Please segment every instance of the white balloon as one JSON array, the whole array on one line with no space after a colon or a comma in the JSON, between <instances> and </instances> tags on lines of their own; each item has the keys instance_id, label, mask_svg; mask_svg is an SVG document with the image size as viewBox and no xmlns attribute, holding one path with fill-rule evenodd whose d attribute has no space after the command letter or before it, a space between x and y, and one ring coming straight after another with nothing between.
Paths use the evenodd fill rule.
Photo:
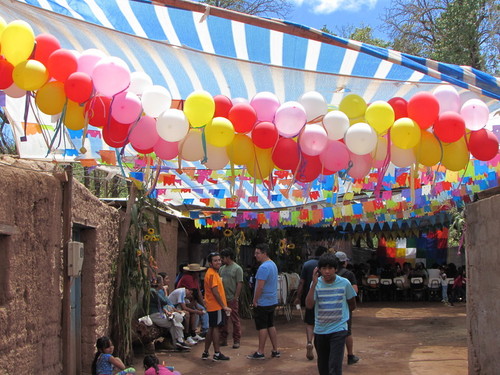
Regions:
<instances>
[{"instance_id":1,"label":"white balloon","mask_svg":"<svg viewBox=\"0 0 500 375\"><path fill-rule=\"evenodd\" d=\"M13 98L20 98L26 96L26 90L24 90L20 88L14 83L12 83L11 86L10 86L4 90L5 94L10 97Z\"/></svg>"},{"instance_id":2,"label":"white balloon","mask_svg":"<svg viewBox=\"0 0 500 375\"><path fill-rule=\"evenodd\" d=\"M274 121L276 128L281 136L288 138L296 136L301 130L304 126L306 122L306 110L301 103L293 101L282 103L276 111Z\"/></svg>"},{"instance_id":3,"label":"white balloon","mask_svg":"<svg viewBox=\"0 0 500 375\"><path fill-rule=\"evenodd\" d=\"M339 140L344 138L346 132L350 125L349 120L346 114L337 110L328 112L323 119L323 124L327 132L327 135L330 140Z\"/></svg>"},{"instance_id":4,"label":"white balloon","mask_svg":"<svg viewBox=\"0 0 500 375\"><path fill-rule=\"evenodd\" d=\"M186 136L183 141L179 143L179 152L180 156L183 160L190 161L199 161L204 157L204 153L202 141L202 135L200 129L191 129Z\"/></svg>"},{"instance_id":5,"label":"white balloon","mask_svg":"<svg viewBox=\"0 0 500 375\"><path fill-rule=\"evenodd\" d=\"M326 148L328 141L327 134L325 130L322 125L316 124L309 124L305 126L303 131L299 137L299 142L302 152L307 155L311 156L315 156L320 154Z\"/></svg>"},{"instance_id":6,"label":"white balloon","mask_svg":"<svg viewBox=\"0 0 500 375\"><path fill-rule=\"evenodd\" d=\"M176 109L167 109L158 116L156 126L157 131L161 138L169 142L177 142L182 140L188 134L189 128L189 123L183 111Z\"/></svg>"},{"instance_id":7,"label":"white balloon","mask_svg":"<svg viewBox=\"0 0 500 375\"><path fill-rule=\"evenodd\" d=\"M147 74L143 72L139 71L136 71L131 73L130 84L128 91L134 93L138 95L142 95L146 88L147 88L153 85L151 77Z\"/></svg>"},{"instance_id":8,"label":"white balloon","mask_svg":"<svg viewBox=\"0 0 500 375\"><path fill-rule=\"evenodd\" d=\"M484 102L479 99L469 99L461 108L460 112L465 122L467 129L474 131L479 130L485 127L488 122L489 118L489 110L487 106Z\"/></svg>"},{"instance_id":9,"label":"white balloon","mask_svg":"<svg viewBox=\"0 0 500 375\"><path fill-rule=\"evenodd\" d=\"M204 166L208 169L217 170L223 169L229 162L229 158L226 151L226 147L217 147L207 143L207 161Z\"/></svg>"},{"instance_id":10,"label":"white balloon","mask_svg":"<svg viewBox=\"0 0 500 375\"><path fill-rule=\"evenodd\" d=\"M78 58L77 71L86 73L91 77L93 70L95 66L102 58L106 57L106 54L100 50L96 49L87 49L82 52Z\"/></svg>"},{"instance_id":11,"label":"white balloon","mask_svg":"<svg viewBox=\"0 0 500 375\"><path fill-rule=\"evenodd\" d=\"M373 151L377 145L377 141L378 137L376 131L369 125L365 123L358 123L351 126L346 132L344 139L346 145L349 150L353 153L359 155L364 155L369 153Z\"/></svg>"},{"instance_id":12,"label":"white balloon","mask_svg":"<svg viewBox=\"0 0 500 375\"><path fill-rule=\"evenodd\" d=\"M305 109L307 116L307 120L308 122L326 114L328 110L328 105L325 100L323 96L318 92L314 91L309 92L305 93L300 97L299 101Z\"/></svg>"},{"instance_id":13,"label":"white balloon","mask_svg":"<svg viewBox=\"0 0 500 375\"><path fill-rule=\"evenodd\" d=\"M413 148L407 149L402 149L396 146L391 145L391 162L396 166L401 168L410 166L416 162L416 159Z\"/></svg>"},{"instance_id":14,"label":"white balloon","mask_svg":"<svg viewBox=\"0 0 500 375\"><path fill-rule=\"evenodd\" d=\"M145 89L142 95L141 100L143 107L144 112L148 115L152 117L158 117L161 113L170 108L172 100L171 96L168 90L162 86L157 85L153 85Z\"/></svg>"},{"instance_id":15,"label":"white balloon","mask_svg":"<svg viewBox=\"0 0 500 375\"><path fill-rule=\"evenodd\" d=\"M457 91L453 86L447 85L440 85L433 91L434 97L438 100L439 104L439 115L447 111L459 112L460 108L460 98Z\"/></svg>"}]
</instances>

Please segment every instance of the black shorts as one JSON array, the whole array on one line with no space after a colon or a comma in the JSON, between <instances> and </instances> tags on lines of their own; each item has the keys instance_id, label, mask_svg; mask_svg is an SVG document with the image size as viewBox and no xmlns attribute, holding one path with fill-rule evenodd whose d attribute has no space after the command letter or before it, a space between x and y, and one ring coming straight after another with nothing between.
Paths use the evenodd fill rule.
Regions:
<instances>
[{"instance_id":1,"label":"black shorts","mask_svg":"<svg viewBox=\"0 0 500 375\"><path fill-rule=\"evenodd\" d=\"M225 321L226 317L225 312L222 310L218 310L216 311L208 312L208 316L209 326L211 328L217 327L221 327L225 325Z\"/></svg>"},{"instance_id":2,"label":"black shorts","mask_svg":"<svg viewBox=\"0 0 500 375\"><path fill-rule=\"evenodd\" d=\"M266 329L274 326L274 313L276 305L270 306L258 306L254 308L254 315L255 325L257 330Z\"/></svg>"},{"instance_id":3,"label":"black shorts","mask_svg":"<svg viewBox=\"0 0 500 375\"><path fill-rule=\"evenodd\" d=\"M315 323L315 312L314 308L312 309L307 309L306 307L304 317L304 322L308 325L314 325Z\"/></svg>"}]
</instances>

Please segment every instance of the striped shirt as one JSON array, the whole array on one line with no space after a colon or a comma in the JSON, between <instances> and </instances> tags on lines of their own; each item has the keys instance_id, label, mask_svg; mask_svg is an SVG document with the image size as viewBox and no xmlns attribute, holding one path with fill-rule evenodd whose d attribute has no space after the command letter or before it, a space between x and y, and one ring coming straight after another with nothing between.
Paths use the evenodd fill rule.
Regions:
<instances>
[{"instance_id":1,"label":"striped shirt","mask_svg":"<svg viewBox=\"0 0 500 375\"><path fill-rule=\"evenodd\" d=\"M347 330L347 322L349 318L349 307L346 301L356 296L356 293L348 280L337 275L334 282L329 284L323 281L322 277L319 278L314 292L315 308L315 321L314 334L327 334L340 331Z\"/></svg>"}]
</instances>

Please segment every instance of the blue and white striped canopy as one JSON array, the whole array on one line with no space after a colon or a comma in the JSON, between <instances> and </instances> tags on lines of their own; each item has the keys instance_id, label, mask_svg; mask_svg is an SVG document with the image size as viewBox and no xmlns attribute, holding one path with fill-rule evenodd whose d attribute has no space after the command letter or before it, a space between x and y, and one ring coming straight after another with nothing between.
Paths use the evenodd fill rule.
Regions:
<instances>
[{"instance_id":1,"label":"blue and white striped canopy","mask_svg":"<svg viewBox=\"0 0 500 375\"><path fill-rule=\"evenodd\" d=\"M55 35L63 47L80 51L95 48L124 60L132 71L145 71L155 84L167 87L174 99L184 99L195 90L205 90L213 95L222 94L232 98L252 98L256 93L266 91L275 93L282 102L296 100L304 93L313 90L322 94L330 105L337 106L346 94L358 94L368 102L396 97L410 98L419 91L430 91L444 83L452 84L459 93L466 95L473 92L487 104L492 112L500 109L500 79L468 67L441 63L337 37L299 25L283 21L262 19L180 0L161 0L162 4L144 0L9 0L1 3L0 15L8 22L17 19L26 20L34 29L36 34L45 32ZM257 203L240 202L241 209L288 207L303 204L304 200L293 200L276 193L287 186L276 186L274 192L265 187L253 185L249 180L233 186L228 182L211 186L201 183L194 187L190 178L181 174L177 178L192 189L189 193L177 192L167 198L178 204L199 204L201 197L228 198L228 190L242 189L259 198ZM311 190L332 190L335 184L332 176L327 176L312 183ZM99 150L110 148L95 136L86 146L91 156L97 159ZM76 152L81 146L80 134L69 134ZM299 186L305 193L306 201L326 201L324 196L309 199L307 188ZM170 161L171 172L175 173L176 164ZM204 168L198 162L189 167ZM344 192L341 183L337 193Z\"/></svg>"}]
</instances>

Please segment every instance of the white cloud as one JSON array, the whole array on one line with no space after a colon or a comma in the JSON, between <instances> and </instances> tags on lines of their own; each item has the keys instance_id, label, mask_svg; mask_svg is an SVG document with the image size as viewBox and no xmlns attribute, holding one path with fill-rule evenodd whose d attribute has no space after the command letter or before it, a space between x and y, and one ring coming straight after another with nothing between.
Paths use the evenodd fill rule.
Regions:
<instances>
[{"instance_id":1,"label":"white cloud","mask_svg":"<svg viewBox=\"0 0 500 375\"><path fill-rule=\"evenodd\" d=\"M349 11L356 12L362 9L373 9L376 5L378 0L290 0L294 3L299 6L303 6L307 8L310 8L313 13L326 15L334 12L338 10L345 10Z\"/></svg>"}]
</instances>

